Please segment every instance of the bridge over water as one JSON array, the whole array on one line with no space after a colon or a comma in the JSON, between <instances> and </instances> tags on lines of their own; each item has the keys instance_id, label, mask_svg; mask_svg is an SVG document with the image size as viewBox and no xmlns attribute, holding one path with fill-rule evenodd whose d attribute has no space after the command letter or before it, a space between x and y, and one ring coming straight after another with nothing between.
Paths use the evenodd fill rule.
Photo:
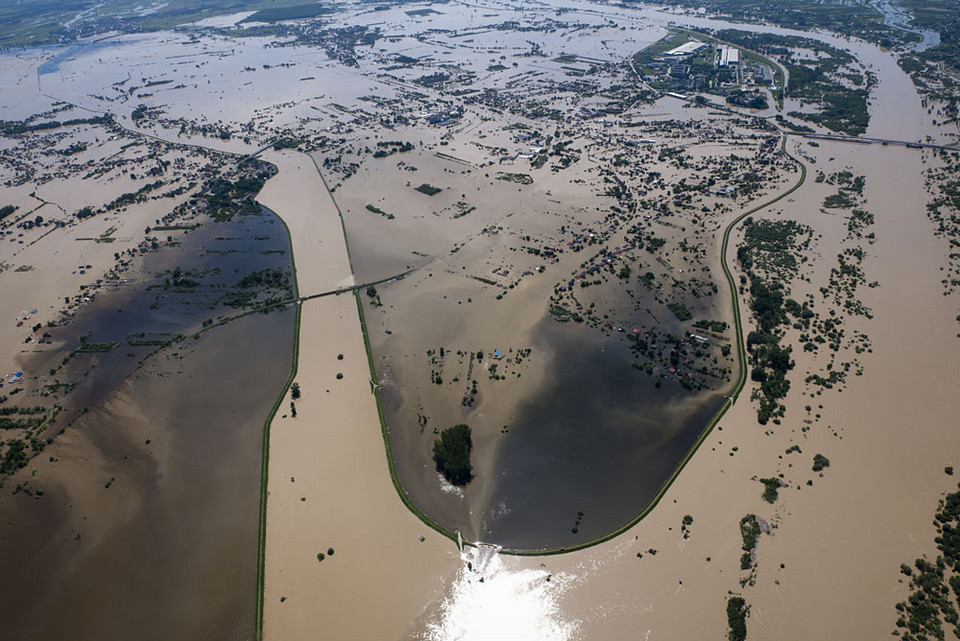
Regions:
<instances>
[{"instance_id":1,"label":"bridge over water","mask_svg":"<svg viewBox=\"0 0 960 641\"><path fill-rule=\"evenodd\" d=\"M805 138L814 139L865 144L897 145L917 149L930 149L946 151L960 152L960 148L951 146L928 143L896 140L880 138L849 136L838 134L803 133L798 135Z\"/></svg>"}]
</instances>

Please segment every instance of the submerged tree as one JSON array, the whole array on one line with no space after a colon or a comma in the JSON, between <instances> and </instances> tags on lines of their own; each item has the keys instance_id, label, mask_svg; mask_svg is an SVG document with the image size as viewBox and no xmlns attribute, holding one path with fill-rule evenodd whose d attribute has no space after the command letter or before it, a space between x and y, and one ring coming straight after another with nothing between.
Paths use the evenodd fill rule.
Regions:
<instances>
[{"instance_id":1,"label":"submerged tree","mask_svg":"<svg viewBox=\"0 0 960 641\"><path fill-rule=\"evenodd\" d=\"M433 448L433 457L436 464L436 469L451 483L462 487L473 479L470 455L472 448L471 428L465 424L459 424L442 431L439 438L434 441Z\"/></svg>"}]
</instances>

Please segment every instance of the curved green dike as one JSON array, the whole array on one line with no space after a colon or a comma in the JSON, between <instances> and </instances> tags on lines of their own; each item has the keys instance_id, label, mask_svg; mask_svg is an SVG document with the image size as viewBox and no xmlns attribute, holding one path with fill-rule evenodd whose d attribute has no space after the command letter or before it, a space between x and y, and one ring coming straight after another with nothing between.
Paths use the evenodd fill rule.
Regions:
<instances>
[{"instance_id":1,"label":"curved green dike","mask_svg":"<svg viewBox=\"0 0 960 641\"><path fill-rule=\"evenodd\" d=\"M426 525L456 543L457 539L456 533L442 526L431 519L413 503L403 488L397 475L395 461L392 451L389 433L387 428L378 386L376 384L376 375L371 347L365 321L362 300L358 289L354 293L357 305L371 377L371 390L375 398L390 474L394 487L405 506Z\"/></svg>"},{"instance_id":2,"label":"curved green dike","mask_svg":"<svg viewBox=\"0 0 960 641\"><path fill-rule=\"evenodd\" d=\"M267 504L268 488L270 426L298 371L299 357L299 343L301 320L301 304L297 278L296 257L293 251L292 236L285 220L274 212L270 210L283 224L287 237L293 275L294 300L290 301L296 304L293 351L290 374L282 390L264 422L262 441L261 476L259 499L257 550L256 597L254 637L255 641L263 641L263 618ZM238 163L258 155L273 143L269 143L252 154L242 154L192 143L170 141L125 125L119 120L115 118L115 124L132 135L153 139L168 145L198 148L229 156L238 157ZM202 329L200 333L248 314L244 313ZM247 313L256 313L266 310L262 309Z\"/></svg>"},{"instance_id":3,"label":"curved green dike","mask_svg":"<svg viewBox=\"0 0 960 641\"><path fill-rule=\"evenodd\" d=\"M263 616L267 511L269 464L270 427L293 382L298 370L302 303L299 300L299 293L297 277L296 258L293 251L292 238L289 228L281 216L271 211L280 221L286 231L290 253L293 276L292 280L296 305L293 350L290 373L286 382L264 422L262 437L261 476L259 499L257 550L256 599L254 637L256 641L263 641Z\"/></svg>"},{"instance_id":4,"label":"curved green dike","mask_svg":"<svg viewBox=\"0 0 960 641\"><path fill-rule=\"evenodd\" d=\"M358 314L363 336L370 374L371 392L375 398L381 430L386 452L386 457L392 483L399 497L408 510L416 516L427 526L456 543L457 539L457 533L446 528L434 521L419 509L411 500L400 483L392 450L381 399L376 381L376 374L373 357L360 294L360 289L366 287L355 285L335 294L339 295L352 290L357 304ZM313 156L307 154L311 159L318 174L328 194L338 213L340 220L345 244L352 275L354 270L343 214L330 188ZM391 276L383 281L392 280L398 276ZM410 270L400 275L405 276L414 270Z\"/></svg>"},{"instance_id":5,"label":"curved green dike","mask_svg":"<svg viewBox=\"0 0 960 641\"><path fill-rule=\"evenodd\" d=\"M793 193L804 184L806 177L806 166L786 150L788 136L784 133L780 151L800 167L800 178L791 188L771 199L742 213L725 227L721 247L721 265L729 286L732 299L738 359L738 377L735 387L724 404L707 425L683 458L643 510L623 525L600 537L570 546L540 550L502 550L501 554L517 556L544 556L568 553L589 548L613 539L632 528L656 508L672 484L739 396L746 383L746 352L737 286L727 261L730 236L734 228L747 217L776 203ZM457 533L433 521L412 502L399 481L376 378L374 363L360 292L354 289L371 379L371 390L375 398L390 476L398 496L406 507L427 526L453 541L457 542ZM259 540L258 578L259 584L256 635L257 641L262 640L263 610L263 574L266 516L266 494L269 429L270 422L283 400L297 370L300 322L300 308L298 304L294 359L289 380L265 424L261 495L261 530ZM318 172L326 187L326 182L314 160ZM337 207L343 225L342 211ZM335 200L327 187L328 193L336 205Z\"/></svg>"},{"instance_id":6,"label":"curved green dike","mask_svg":"<svg viewBox=\"0 0 960 641\"><path fill-rule=\"evenodd\" d=\"M350 250L344 218L341 210L321 171L319 166L313 156L308 153L306 155L311 159L316 171L322 182L330 198L338 213L340 219L344 243L348 257L351 273L352 276L354 272L352 257Z\"/></svg>"},{"instance_id":7,"label":"curved green dike","mask_svg":"<svg viewBox=\"0 0 960 641\"><path fill-rule=\"evenodd\" d=\"M729 286L733 303L734 319L738 358L738 378L735 386L727 401L713 417L686 454L652 499L642 511L623 525L604 535L585 542L569 546L539 550L501 550L501 554L517 556L543 556L561 554L585 549L613 539L635 526L655 508L689 461L738 397L746 383L746 353L737 287L726 258L731 232L745 218L776 203L794 192L806 181L806 166L786 151L787 136L784 134L781 144L781 152L800 166L800 179L788 190L767 201L744 212L728 224L724 231L721 249L721 265ZM376 400L391 478L399 497L409 510L428 526L456 542L456 533L436 523L414 505L402 487L396 473L396 468L378 389L374 383L376 374L359 292L355 291L358 308L371 374L371 386Z\"/></svg>"},{"instance_id":8,"label":"curved green dike","mask_svg":"<svg viewBox=\"0 0 960 641\"><path fill-rule=\"evenodd\" d=\"M292 235L286 222L281 216L277 216L286 231L290 251L293 276L294 298L297 306L294 333L293 355L289 377L264 422L262 442L261 473L259 504L259 525L257 541L257 565L255 622L254 641L263 641L266 535L269 464L270 427L298 372L302 305L304 301L300 296L297 277L296 257L293 250ZM376 400L379 419L386 448L391 479L398 494L406 507L428 526L455 542L457 538L456 534L432 521L413 504L403 490L396 473L379 392L374 385L375 371L358 287L354 286L331 294L336 295L353 291L356 300L371 376L371 387ZM313 157L308 154L325 188L339 215L352 275L353 267L342 213Z\"/></svg>"},{"instance_id":9,"label":"curved green dike","mask_svg":"<svg viewBox=\"0 0 960 641\"><path fill-rule=\"evenodd\" d=\"M657 493L640 513L618 528L604 535L588 541L565 547L528 551L516 551L504 550L500 553L517 556L546 556L566 553L585 549L608 541L624 533L635 526L657 506L673 483L722 418L737 399L746 382L746 354L738 294L736 283L726 259L730 236L734 228L747 217L776 203L791 194L804 184L806 177L806 166L786 151L787 134L783 134L780 151L799 166L801 171L800 178L790 189L769 200L742 213L728 224L724 230L721 248L721 265L729 286L733 303L734 321L737 346L739 373L736 385L727 400L714 416L668 478L663 483Z\"/></svg>"}]
</instances>

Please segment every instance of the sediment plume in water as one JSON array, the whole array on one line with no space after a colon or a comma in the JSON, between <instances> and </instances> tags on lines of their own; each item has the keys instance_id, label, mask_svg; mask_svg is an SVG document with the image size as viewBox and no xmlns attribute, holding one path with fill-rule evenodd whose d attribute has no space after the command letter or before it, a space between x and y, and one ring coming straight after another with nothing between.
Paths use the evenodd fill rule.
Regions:
<instances>
[{"instance_id":1,"label":"sediment plume in water","mask_svg":"<svg viewBox=\"0 0 960 641\"><path fill-rule=\"evenodd\" d=\"M114 345L107 353L77 353L59 373L60 380L77 383L77 391L61 402L72 410L86 409L18 476L7 477L0 503L0 566L10 578L0 589L0 613L5 639L136 639L229 640L254 636L257 582L256 556L263 422L290 372L295 318L292 304L269 314L250 314L200 333L205 319L243 313L215 302L227 293L254 291L233 286L245 274L265 270L290 270L285 230L271 214L206 225L181 237L179 244L148 254L135 284L103 293L68 325L50 330L66 347L35 355L56 364L86 335L92 342ZM196 281L193 287L163 288L165 276L176 267ZM24 367L24 371L45 372L49 364ZM16 484L27 484L31 492L12 492Z\"/></svg>"}]
</instances>

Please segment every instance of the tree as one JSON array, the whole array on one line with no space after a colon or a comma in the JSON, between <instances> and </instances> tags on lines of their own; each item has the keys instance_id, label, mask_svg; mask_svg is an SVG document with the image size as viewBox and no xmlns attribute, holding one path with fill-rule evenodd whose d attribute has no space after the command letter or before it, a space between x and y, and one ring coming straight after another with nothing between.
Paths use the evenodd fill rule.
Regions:
<instances>
[{"instance_id":1,"label":"tree","mask_svg":"<svg viewBox=\"0 0 960 641\"><path fill-rule=\"evenodd\" d=\"M463 486L469 483L473 477L470 456L472 448L471 428L465 424L459 424L441 431L439 438L434 441L433 448L433 456L437 470L453 485Z\"/></svg>"},{"instance_id":2,"label":"tree","mask_svg":"<svg viewBox=\"0 0 960 641\"><path fill-rule=\"evenodd\" d=\"M8 448L0 462L0 473L5 474L10 474L27 465L29 458L26 453L26 447L23 441L19 439L15 439L7 442Z\"/></svg>"},{"instance_id":3,"label":"tree","mask_svg":"<svg viewBox=\"0 0 960 641\"><path fill-rule=\"evenodd\" d=\"M294 382L291 387L291 400L298 400L301 396L301 392L299 384L296 382Z\"/></svg>"},{"instance_id":4,"label":"tree","mask_svg":"<svg viewBox=\"0 0 960 641\"><path fill-rule=\"evenodd\" d=\"M812 470L815 472L819 472L826 468L830 466L830 462L828 458L817 452L814 457Z\"/></svg>"},{"instance_id":5,"label":"tree","mask_svg":"<svg viewBox=\"0 0 960 641\"><path fill-rule=\"evenodd\" d=\"M729 630L727 638L731 641L742 641L746 638L747 632L745 620L749 611L745 601L742 597L731 597L727 603L727 614Z\"/></svg>"}]
</instances>

